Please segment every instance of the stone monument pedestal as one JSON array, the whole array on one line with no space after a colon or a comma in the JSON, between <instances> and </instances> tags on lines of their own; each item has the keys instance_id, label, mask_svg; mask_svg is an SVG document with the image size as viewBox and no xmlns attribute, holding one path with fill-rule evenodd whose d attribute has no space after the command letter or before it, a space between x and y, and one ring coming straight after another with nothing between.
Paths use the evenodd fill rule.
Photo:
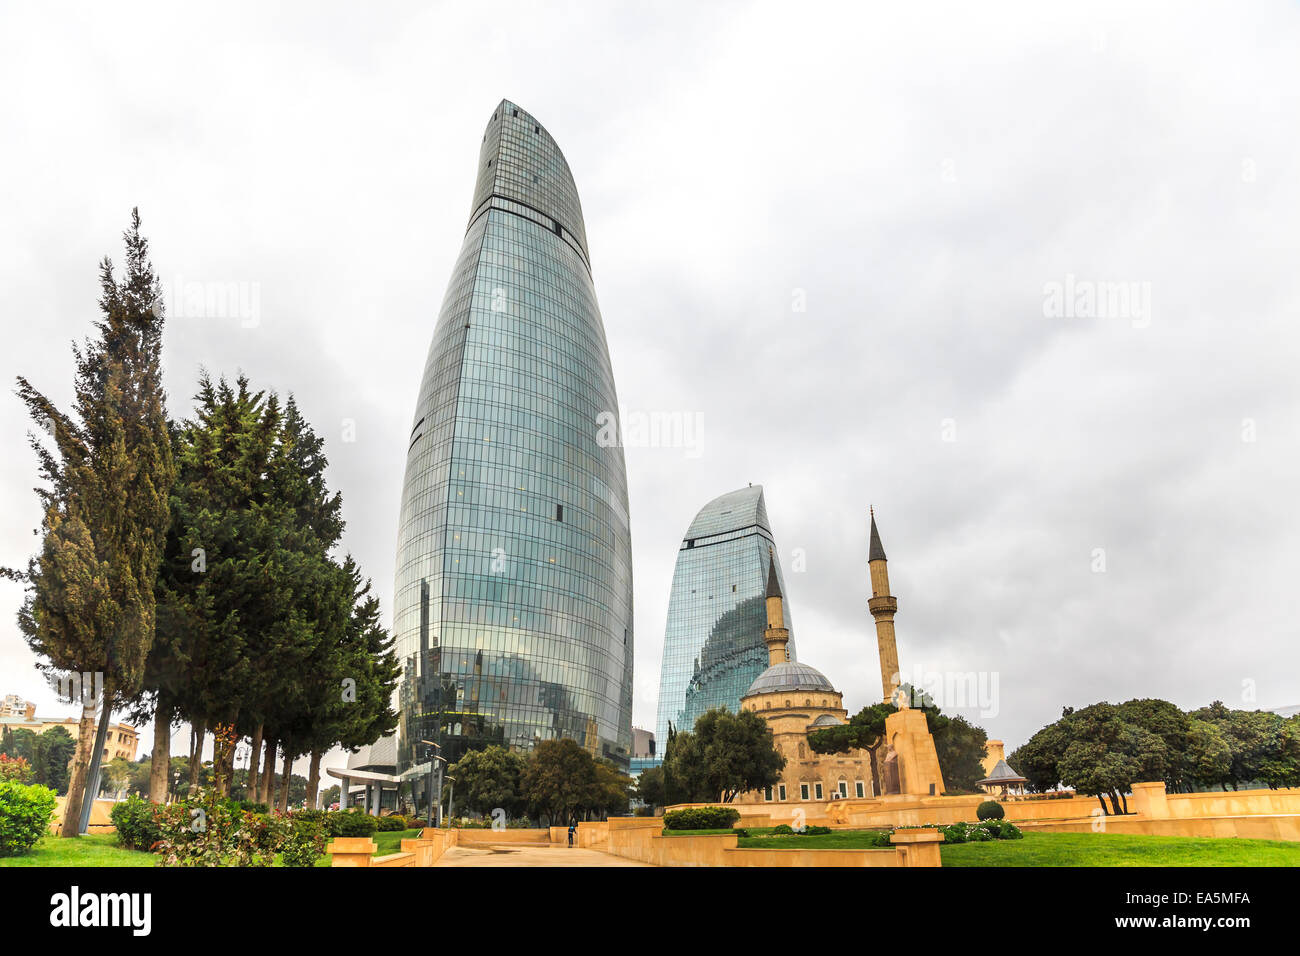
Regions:
<instances>
[{"instance_id":1,"label":"stone monument pedestal","mask_svg":"<svg viewBox=\"0 0 1300 956\"><path fill-rule=\"evenodd\" d=\"M887 744L897 755L900 794L911 796L941 796L945 789L933 739L929 731L924 713L916 709L906 709L887 716L885 724L885 737Z\"/></svg>"}]
</instances>

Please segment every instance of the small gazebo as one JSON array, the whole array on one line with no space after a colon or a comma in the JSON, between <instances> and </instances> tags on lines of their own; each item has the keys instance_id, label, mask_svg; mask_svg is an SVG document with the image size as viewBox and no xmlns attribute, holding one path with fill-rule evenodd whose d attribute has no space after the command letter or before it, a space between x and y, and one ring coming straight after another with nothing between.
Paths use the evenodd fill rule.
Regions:
<instances>
[{"instance_id":1,"label":"small gazebo","mask_svg":"<svg viewBox=\"0 0 1300 956\"><path fill-rule=\"evenodd\" d=\"M1004 758L999 760L987 778L981 780L976 784L992 794L1000 790L1000 795L1005 798L1012 788L1022 792L1027 779L1018 775L1009 765Z\"/></svg>"}]
</instances>

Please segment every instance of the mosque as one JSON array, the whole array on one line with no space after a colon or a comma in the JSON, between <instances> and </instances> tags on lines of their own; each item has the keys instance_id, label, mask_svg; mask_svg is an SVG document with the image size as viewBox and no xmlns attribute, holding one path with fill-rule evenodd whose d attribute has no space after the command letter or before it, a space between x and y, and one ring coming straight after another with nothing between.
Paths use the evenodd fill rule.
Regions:
<instances>
[{"instance_id":1,"label":"mosque","mask_svg":"<svg viewBox=\"0 0 1300 956\"><path fill-rule=\"evenodd\" d=\"M882 701L893 701L901 708L887 718L884 739L876 749L876 765L873 769L871 751L859 749L840 754L816 754L808 744L808 734L849 722L841 694L824 674L808 664L787 660L788 629L783 626L783 595L771 554L765 596L767 624L764 636L770 663L741 698L741 707L764 717L772 731L776 750L787 759L779 784L769 789L740 794L736 804L823 804L834 800L900 796L939 796L945 791L936 751L923 712L908 708L907 696L898 694L899 670L894 625L897 601L889 592L887 560L872 512L870 530L869 575L873 594L867 605L875 619L882 680Z\"/></svg>"}]
</instances>

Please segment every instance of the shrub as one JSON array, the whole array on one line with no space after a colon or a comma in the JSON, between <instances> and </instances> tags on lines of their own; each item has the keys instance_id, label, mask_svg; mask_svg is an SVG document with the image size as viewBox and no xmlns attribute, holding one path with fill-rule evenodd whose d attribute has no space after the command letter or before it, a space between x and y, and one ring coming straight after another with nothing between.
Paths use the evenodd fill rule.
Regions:
<instances>
[{"instance_id":1,"label":"shrub","mask_svg":"<svg viewBox=\"0 0 1300 956\"><path fill-rule=\"evenodd\" d=\"M14 757L0 753L0 781L14 782L20 784L27 784L33 776L33 770L25 757Z\"/></svg>"},{"instance_id":2,"label":"shrub","mask_svg":"<svg viewBox=\"0 0 1300 956\"><path fill-rule=\"evenodd\" d=\"M691 808L667 813L664 817L665 828L678 830L729 829L739 820L740 814L736 808L711 806Z\"/></svg>"},{"instance_id":3,"label":"shrub","mask_svg":"<svg viewBox=\"0 0 1300 956\"><path fill-rule=\"evenodd\" d=\"M404 818L397 815L392 815L372 819L377 819L377 832L394 832L403 831L409 828Z\"/></svg>"},{"instance_id":4,"label":"shrub","mask_svg":"<svg viewBox=\"0 0 1300 956\"><path fill-rule=\"evenodd\" d=\"M217 798L214 792L201 789L185 799L159 808L155 815L161 834L158 845L159 865L188 867L209 866L270 866L282 827L273 817L233 810L230 801Z\"/></svg>"},{"instance_id":5,"label":"shrub","mask_svg":"<svg viewBox=\"0 0 1300 956\"><path fill-rule=\"evenodd\" d=\"M133 794L124 801L116 803L110 813L110 818L116 830L118 844L131 850L150 851L162 836L156 817L158 805Z\"/></svg>"},{"instance_id":6,"label":"shrub","mask_svg":"<svg viewBox=\"0 0 1300 956\"><path fill-rule=\"evenodd\" d=\"M739 837L748 837L749 835L748 831L744 828L738 827L734 829L735 834Z\"/></svg>"},{"instance_id":7,"label":"shrub","mask_svg":"<svg viewBox=\"0 0 1300 956\"><path fill-rule=\"evenodd\" d=\"M945 838L945 842L952 844L958 844L966 842L966 825L962 822L949 825L938 828L943 832Z\"/></svg>"},{"instance_id":8,"label":"shrub","mask_svg":"<svg viewBox=\"0 0 1300 956\"><path fill-rule=\"evenodd\" d=\"M42 785L26 785L9 780L0 781L0 857L18 855L28 852L47 832L55 807L55 791Z\"/></svg>"},{"instance_id":9,"label":"shrub","mask_svg":"<svg viewBox=\"0 0 1300 956\"><path fill-rule=\"evenodd\" d=\"M788 825L782 824L772 828L772 835L786 835L793 834L795 831Z\"/></svg>"},{"instance_id":10,"label":"shrub","mask_svg":"<svg viewBox=\"0 0 1300 956\"><path fill-rule=\"evenodd\" d=\"M977 818L981 821L995 819L1002 819L1005 815L1005 810L998 801L986 800L979 804L976 813Z\"/></svg>"},{"instance_id":11,"label":"shrub","mask_svg":"<svg viewBox=\"0 0 1300 956\"><path fill-rule=\"evenodd\" d=\"M829 834L833 831L829 827L821 826L807 826L803 832L803 835L816 836Z\"/></svg>"},{"instance_id":12,"label":"shrub","mask_svg":"<svg viewBox=\"0 0 1300 956\"><path fill-rule=\"evenodd\" d=\"M376 818L361 811L352 810L348 811L332 811L327 815L326 826L326 831L330 837L362 837L371 836L378 830L378 823Z\"/></svg>"},{"instance_id":13,"label":"shrub","mask_svg":"<svg viewBox=\"0 0 1300 956\"><path fill-rule=\"evenodd\" d=\"M285 867L312 867L325 851L324 829L325 821L319 811L301 811L292 815L290 828L282 847L282 862Z\"/></svg>"},{"instance_id":14,"label":"shrub","mask_svg":"<svg viewBox=\"0 0 1300 956\"><path fill-rule=\"evenodd\" d=\"M981 823L980 828L987 830L994 839L1019 839L1023 837L1022 833L1015 825L1008 821L989 820Z\"/></svg>"},{"instance_id":15,"label":"shrub","mask_svg":"<svg viewBox=\"0 0 1300 956\"><path fill-rule=\"evenodd\" d=\"M270 807L265 803L255 802L247 800L236 801L240 810L257 814L270 814Z\"/></svg>"},{"instance_id":16,"label":"shrub","mask_svg":"<svg viewBox=\"0 0 1300 956\"><path fill-rule=\"evenodd\" d=\"M990 840L1011 840L1023 838L1022 831L1009 821L990 820L975 824L961 822L935 828L943 832L947 843L980 842Z\"/></svg>"}]
</instances>

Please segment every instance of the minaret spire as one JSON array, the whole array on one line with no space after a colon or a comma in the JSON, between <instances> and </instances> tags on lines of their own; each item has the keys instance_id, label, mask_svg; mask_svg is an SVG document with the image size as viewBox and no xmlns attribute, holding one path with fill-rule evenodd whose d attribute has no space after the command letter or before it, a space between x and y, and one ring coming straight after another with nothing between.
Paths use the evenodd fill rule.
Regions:
<instances>
[{"instance_id":1,"label":"minaret spire","mask_svg":"<svg viewBox=\"0 0 1300 956\"><path fill-rule=\"evenodd\" d=\"M769 569L765 596L767 624L763 637L769 651L769 666L788 661L788 629L784 627L783 598L775 566L774 551L769 546Z\"/></svg>"},{"instance_id":2,"label":"minaret spire","mask_svg":"<svg viewBox=\"0 0 1300 956\"><path fill-rule=\"evenodd\" d=\"M870 542L869 561L885 561L886 557L875 521L874 516L874 509L872 508L870 512Z\"/></svg>"},{"instance_id":3,"label":"minaret spire","mask_svg":"<svg viewBox=\"0 0 1300 956\"><path fill-rule=\"evenodd\" d=\"M897 601L890 593L886 556L879 535L872 508L870 514L869 572L872 591L872 596L869 601L869 609L875 620L882 680L883 700L887 702L893 698L900 682L900 675L893 619L897 609Z\"/></svg>"}]
</instances>

